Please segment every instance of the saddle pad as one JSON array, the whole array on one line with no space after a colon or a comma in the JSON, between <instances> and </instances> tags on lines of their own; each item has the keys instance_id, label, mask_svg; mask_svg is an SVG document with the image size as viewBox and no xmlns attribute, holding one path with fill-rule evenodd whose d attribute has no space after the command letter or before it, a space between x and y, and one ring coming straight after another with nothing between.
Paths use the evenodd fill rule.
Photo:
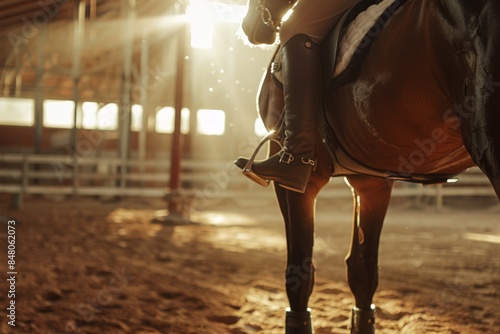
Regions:
<instances>
[{"instance_id":1,"label":"saddle pad","mask_svg":"<svg viewBox=\"0 0 500 334\"><path fill-rule=\"evenodd\" d=\"M345 70L352 59L353 55L364 40L374 38L379 34L383 24L377 25L376 24L378 20L388 19L381 16L387 8L393 4L396 0L384 0L379 3L371 6L365 11L361 12L356 18L348 27L346 31L343 35L339 44L339 49L334 73L334 77L338 75ZM369 33L372 27L374 28L373 32Z\"/></svg>"}]
</instances>

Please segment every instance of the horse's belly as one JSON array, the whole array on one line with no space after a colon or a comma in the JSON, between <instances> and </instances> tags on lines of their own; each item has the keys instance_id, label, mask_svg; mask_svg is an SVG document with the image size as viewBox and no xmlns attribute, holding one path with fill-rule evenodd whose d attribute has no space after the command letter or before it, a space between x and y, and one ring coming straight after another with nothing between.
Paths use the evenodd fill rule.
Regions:
<instances>
[{"instance_id":1,"label":"horse's belly","mask_svg":"<svg viewBox=\"0 0 500 334\"><path fill-rule=\"evenodd\" d=\"M352 157L370 167L385 171L396 172L400 174L452 174L459 173L473 165L470 157L463 144L459 128L458 120L447 113L445 105L430 97L418 99L419 103L411 102L402 95L397 98L391 95L386 88L377 91L376 87L365 82L361 81L354 86L339 89L334 98L335 103L331 107L333 111L329 117L340 143ZM412 90L412 95L419 94Z\"/></svg>"}]
</instances>

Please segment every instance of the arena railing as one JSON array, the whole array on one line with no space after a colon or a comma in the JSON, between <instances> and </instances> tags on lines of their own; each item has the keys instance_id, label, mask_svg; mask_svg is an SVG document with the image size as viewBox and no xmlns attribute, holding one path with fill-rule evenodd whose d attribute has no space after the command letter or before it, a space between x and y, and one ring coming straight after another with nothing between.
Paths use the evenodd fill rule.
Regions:
<instances>
[{"instance_id":1,"label":"arena railing","mask_svg":"<svg viewBox=\"0 0 500 334\"><path fill-rule=\"evenodd\" d=\"M169 182L170 162L159 159L140 161L136 159L125 160L111 157L75 157L56 155L16 154L0 154L0 193L13 194L13 204L21 207L24 196L31 195L73 196L115 196L124 197L129 196L162 198L168 195L172 192L168 187ZM243 201L248 199L271 200L274 196L271 190L259 186L243 177L231 161L205 161L183 160L181 164L181 174L182 194L200 198L205 201L226 200L230 199ZM431 198L439 209L444 206L444 198L448 196L496 196L485 175L477 168L472 168L459 177L459 182L451 184L428 185L397 183L393 191L393 197L413 197L418 200L425 198ZM326 199L351 196L350 190L345 186L342 178L334 178L320 193L319 199Z\"/></svg>"}]
</instances>

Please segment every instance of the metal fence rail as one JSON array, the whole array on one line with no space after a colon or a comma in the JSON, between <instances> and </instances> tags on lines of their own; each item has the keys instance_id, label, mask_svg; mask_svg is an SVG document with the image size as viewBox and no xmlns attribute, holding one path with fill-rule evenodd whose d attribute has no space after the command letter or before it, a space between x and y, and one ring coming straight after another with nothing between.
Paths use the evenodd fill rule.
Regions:
<instances>
[{"instance_id":1,"label":"metal fence rail","mask_svg":"<svg viewBox=\"0 0 500 334\"><path fill-rule=\"evenodd\" d=\"M45 195L163 197L171 193L168 187L170 162L162 160L148 160L142 161L105 157L73 157L56 155L12 154L0 154L0 193L13 193L21 204L23 196L32 194ZM184 194L204 199L255 198L273 198L273 192L254 184L241 175L238 169L230 162L184 160L182 164L181 180ZM494 196L495 194L486 176L477 168L472 168L459 177L459 182L452 184L423 186L418 184L397 183L392 196L435 197L437 206L442 208L444 196ZM344 186L341 178L334 178L319 195L321 199L351 196L349 189Z\"/></svg>"}]
</instances>

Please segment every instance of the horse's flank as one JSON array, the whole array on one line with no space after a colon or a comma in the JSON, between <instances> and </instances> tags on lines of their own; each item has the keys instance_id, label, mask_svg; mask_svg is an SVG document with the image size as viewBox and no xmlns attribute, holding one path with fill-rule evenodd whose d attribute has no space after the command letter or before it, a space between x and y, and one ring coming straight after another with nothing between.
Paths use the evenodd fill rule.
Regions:
<instances>
[{"instance_id":1,"label":"horse's flank","mask_svg":"<svg viewBox=\"0 0 500 334\"><path fill-rule=\"evenodd\" d=\"M349 82L328 92L325 108L330 111L328 117L340 141L353 157L377 169L395 171L406 174L450 174L459 173L474 164L462 138L464 127L472 126L471 121L476 118L486 119L487 108L493 108L491 100L493 96L498 100L494 79L500 80L498 70L494 73L472 61L480 55L498 54L498 45L471 45L473 40L482 36L467 36L471 23L479 26L481 13L468 12L443 6L437 1L427 0L417 1L410 1L393 16L387 27L375 38L359 67L352 74ZM479 83L482 89L474 89Z\"/></svg>"}]
</instances>

